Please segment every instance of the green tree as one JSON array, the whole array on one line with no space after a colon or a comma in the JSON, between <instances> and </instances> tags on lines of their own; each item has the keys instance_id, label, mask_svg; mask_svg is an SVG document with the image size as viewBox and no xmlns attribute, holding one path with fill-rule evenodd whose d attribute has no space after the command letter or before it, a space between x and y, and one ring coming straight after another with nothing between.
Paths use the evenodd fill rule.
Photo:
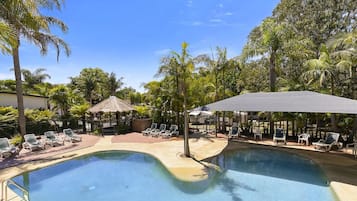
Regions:
<instances>
[{"instance_id":1,"label":"green tree","mask_svg":"<svg viewBox=\"0 0 357 201\"><path fill-rule=\"evenodd\" d=\"M62 1L52 0L46 0L42 1L32 0L23 1L19 0L10 0L8 1L1 1L0 8L0 18L4 24L11 29L16 42L14 43L9 43L10 48L13 60L15 74L17 98L19 115L19 122L20 132L22 136L26 133L25 122L22 85L20 61L19 51L20 43L20 39L24 39L38 46L40 49L41 54L47 54L49 44L53 45L56 49L57 53L57 61L62 47L64 49L66 54L70 55L70 50L67 44L61 39L51 33L50 28L55 26L59 27L63 32L67 31L67 26L60 20L50 16L43 15L40 11L42 10L55 8L60 10Z\"/></svg>"},{"instance_id":2,"label":"green tree","mask_svg":"<svg viewBox=\"0 0 357 201\"><path fill-rule=\"evenodd\" d=\"M272 15L280 22L285 22L295 29L298 34L313 41L313 45L311 47L315 53L315 57L318 57L321 44L323 44L337 33L342 32L349 32L356 29L357 25L357 18L355 9L357 6L356 1L346 0L341 0L337 1L333 0L282 0L274 10Z\"/></svg>"},{"instance_id":3,"label":"green tree","mask_svg":"<svg viewBox=\"0 0 357 201\"><path fill-rule=\"evenodd\" d=\"M82 103L84 104L77 104L72 106L69 111L71 115L77 118L80 118L82 122L83 128L83 132L86 132L86 115L87 111L90 107L89 103L87 102Z\"/></svg>"},{"instance_id":4,"label":"green tree","mask_svg":"<svg viewBox=\"0 0 357 201\"><path fill-rule=\"evenodd\" d=\"M107 84L107 88L109 92L110 95L113 96L115 95L117 90L120 89L123 84L122 79L123 81L123 77L121 77L118 79L117 80L116 74L112 72L109 76Z\"/></svg>"},{"instance_id":5,"label":"green tree","mask_svg":"<svg viewBox=\"0 0 357 201\"><path fill-rule=\"evenodd\" d=\"M21 70L24 80L26 84L29 88L34 88L35 85L43 83L46 78L49 78L50 80L51 76L49 74L45 73L43 73L47 70L43 68L39 68L31 72L30 70L24 69Z\"/></svg>"},{"instance_id":6,"label":"green tree","mask_svg":"<svg viewBox=\"0 0 357 201\"><path fill-rule=\"evenodd\" d=\"M188 143L189 138L188 127L189 127L188 122L188 111L187 113L188 107L187 101L188 93L188 89L190 81L194 68L194 62L192 57L188 52L187 47L188 49L188 44L184 41L181 46L181 53L174 52L171 52L172 57L176 62L174 63L178 64L178 73L179 93L183 100L184 123L184 153L186 157L191 157L190 155L189 142Z\"/></svg>"},{"instance_id":7,"label":"green tree","mask_svg":"<svg viewBox=\"0 0 357 201\"><path fill-rule=\"evenodd\" d=\"M67 87L63 85L59 85L55 87L48 93L50 94L49 98L50 102L54 104L54 108L52 109L59 110L60 110L61 116L63 120L63 126L66 127L67 125L68 119L70 115L69 111L73 103L72 99L73 95L70 89Z\"/></svg>"},{"instance_id":8,"label":"green tree","mask_svg":"<svg viewBox=\"0 0 357 201\"><path fill-rule=\"evenodd\" d=\"M84 68L80 73L80 75L76 77L71 77L71 83L72 87L82 93L84 97L89 103L91 105L92 105L94 100L99 101L100 101L107 97L105 97L105 90L107 90L104 83L108 83L108 74L103 71L102 69L98 68Z\"/></svg>"}]
</instances>

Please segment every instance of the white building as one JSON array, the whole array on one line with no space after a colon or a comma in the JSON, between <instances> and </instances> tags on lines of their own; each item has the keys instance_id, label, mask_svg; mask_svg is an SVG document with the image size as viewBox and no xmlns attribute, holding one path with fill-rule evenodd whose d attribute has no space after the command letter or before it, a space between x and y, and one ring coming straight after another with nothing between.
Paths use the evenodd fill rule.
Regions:
<instances>
[{"instance_id":1,"label":"white building","mask_svg":"<svg viewBox=\"0 0 357 201\"><path fill-rule=\"evenodd\" d=\"M24 95L24 107L27 109L37 109L41 108L43 109L47 109L49 108L48 97L36 95ZM0 106L6 107L7 106L12 106L15 108L17 108L17 98L16 93L6 92L0 92Z\"/></svg>"}]
</instances>

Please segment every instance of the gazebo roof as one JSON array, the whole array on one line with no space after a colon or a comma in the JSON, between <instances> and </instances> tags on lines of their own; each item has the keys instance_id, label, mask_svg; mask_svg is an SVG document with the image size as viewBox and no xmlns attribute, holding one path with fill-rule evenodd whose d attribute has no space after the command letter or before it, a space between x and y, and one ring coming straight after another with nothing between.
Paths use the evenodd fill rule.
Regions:
<instances>
[{"instance_id":1,"label":"gazebo roof","mask_svg":"<svg viewBox=\"0 0 357 201\"><path fill-rule=\"evenodd\" d=\"M308 91L291 91L287 92L268 92L250 93L236 96L219 101L206 105L207 108L211 111L239 111L258 112L262 111L269 112L295 112L318 113L334 113L357 114L357 101L351 99L329 95Z\"/></svg>"},{"instance_id":2,"label":"gazebo roof","mask_svg":"<svg viewBox=\"0 0 357 201\"><path fill-rule=\"evenodd\" d=\"M88 112L95 113L102 112L106 113L109 112L126 112L134 110L133 106L118 98L114 96L110 96L110 97L95 105L89 109L88 108Z\"/></svg>"}]
</instances>

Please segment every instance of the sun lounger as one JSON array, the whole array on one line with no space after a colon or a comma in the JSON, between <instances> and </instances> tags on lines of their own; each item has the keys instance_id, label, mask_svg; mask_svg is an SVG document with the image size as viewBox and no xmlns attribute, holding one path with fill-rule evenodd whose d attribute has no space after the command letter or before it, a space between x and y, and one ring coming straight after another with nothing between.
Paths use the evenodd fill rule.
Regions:
<instances>
[{"instance_id":1,"label":"sun lounger","mask_svg":"<svg viewBox=\"0 0 357 201\"><path fill-rule=\"evenodd\" d=\"M4 158L9 157L15 154L16 154L17 149L11 144L8 138L0 138L0 154L1 158Z\"/></svg>"},{"instance_id":2,"label":"sun lounger","mask_svg":"<svg viewBox=\"0 0 357 201\"><path fill-rule=\"evenodd\" d=\"M164 132L165 134L166 128L166 124L160 124L160 128L158 129L156 129L150 132L151 136L156 137L157 137L163 134Z\"/></svg>"},{"instance_id":3,"label":"sun lounger","mask_svg":"<svg viewBox=\"0 0 357 201\"><path fill-rule=\"evenodd\" d=\"M143 135L150 135L151 131L155 130L156 128L157 130L157 123L153 123L152 122L151 127L147 128L144 130L142 132Z\"/></svg>"},{"instance_id":4,"label":"sun lounger","mask_svg":"<svg viewBox=\"0 0 357 201\"><path fill-rule=\"evenodd\" d=\"M342 148L342 143L339 143L338 140L340 135L339 133L329 132L326 135L326 139L321 139L317 142L311 143L314 145L315 149L323 149L327 152L331 150L333 146L337 146L338 148Z\"/></svg>"},{"instance_id":5,"label":"sun lounger","mask_svg":"<svg viewBox=\"0 0 357 201\"><path fill-rule=\"evenodd\" d=\"M64 145L64 139L61 138L57 135L56 135L54 131L47 131L43 134L45 135L46 143L47 144L51 146L57 146Z\"/></svg>"},{"instance_id":6,"label":"sun lounger","mask_svg":"<svg viewBox=\"0 0 357 201\"><path fill-rule=\"evenodd\" d=\"M41 142L41 141L36 138L35 134L27 134L23 136L25 137L24 138L25 142L23 144L23 148L26 149L30 149L28 150L32 151L40 149L45 149L45 144Z\"/></svg>"},{"instance_id":7,"label":"sun lounger","mask_svg":"<svg viewBox=\"0 0 357 201\"><path fill-rule=\"evenodd\" d=\"M284 129L278 128L277 127L275 134L274 132L273 141L274 142L277 144L279 141L283 141L284 144L286 144L286 135L284 131L282 130Z\"/></svg>"},{"instance_id":8,"label":"sun lounger","mask_svg":"<svg viewBox=\"0 0 357 201\"><path fill-rule=\"evenodd\" d=\"M65 134L65 140L68 141L74 142L78 142L82 141L82 137L79 135L75 133L74 133L72 129L68 128L69 129L63 129L63 133Z\"/></svg>"},{"instance_id":9,"label":"sun lounger","mask_svg":"<svg viewBox=\"0 0 357 201\"><path fill-rule=\"evenodd\" d=\"M161 134L162 138L168 138L173 136L177 136L179 135L178 126L176 125L171 125L169 130L167 130L163 133Z\"/></svg>"},{"instance_id":10,"label":"sun lounger","mask_svg":"<svg viewBox=\"0 0 357 201\"><path fill-rule=\"evenodd\" d=\"M257 140L258 137L261 141L262 139L262 133L260 127L256 126L258 127L254 127L253 132L255 141L256 140Z\"/></svg>"},{"instance_id":11,"label":"sun lounger","mask_svg":"<svg viewBox=\"0 0 357 201\"><path fill-rule=\"evenodd\" d=\"M229 130L228 139L237 138L238 138L239 134L239 127L237 126L231 126L233 127Z\"/></svg>"}]
</instances>

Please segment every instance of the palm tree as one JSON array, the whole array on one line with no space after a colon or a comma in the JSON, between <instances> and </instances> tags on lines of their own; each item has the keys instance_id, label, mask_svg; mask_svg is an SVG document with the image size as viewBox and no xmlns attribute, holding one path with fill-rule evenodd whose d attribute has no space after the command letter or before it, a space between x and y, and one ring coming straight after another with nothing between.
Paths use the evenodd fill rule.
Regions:
<instances>
[{"instance_id":1,"label":"palm tree","mask_svg":"<svg viewBox=\"0 0 357 201\"><path fill-rule=\"evenodd\" d=\"M91 105L93 104L93 100L99 100L99 101L103 99L104 94L103 94L106 89L105 83L108 83L108 75L102 69L98 68L84 68L80 73L80 75L76 77L71 77L71 82L72 86L82 93L84 97L89 103Z\"/></svg>"},{"instance_id":2,"label":"palm tree","mask_svg":"<svg viewBox=\"0 0 357 201\"><path fill-rule=\"evenodd\" d=\"M277 69L279 58L281 54L284 47L284 36L288 29L284 23L279 23L273 18L266 18L262 24L252 30L252 31L249 35L249 40L247 44L243 50L243 57L246 59L257 57L263 57L268 56L269 64L269 84L271 93L276 91ZM274 124L271 119L270 121L270 133L273 134L274 130ZM270 119L272 115L268 115Z\"/></svg>"},{"instance_id":3,"label":"palm tree","mask_svg":"<svg viewBox=\"0 0 357 201\"><path fill-rule=\"evenodd\" d=\"M63 126L66 127L67 125L67 118L69 115L69 111L71 107L72 103L71 104L72 95L71 91L66 86L62 85L59 85L51 89L49 99L54 105L55 107L53 108L61 111L61 115L63 119Z\"/></svg>"},{"instance_id":4,"label":"palm tree","mask_svg":"<svg viewBox=\"0 0 357 201\"><path fill-rule=\"evenodd\" d=\"M107 85L108 89L109 92L111 96L114 96L116 92L123 84L123 77L121 77L118 79L116 78L116 74L112 72L109 76Z\"/></svg>"},{"instance_id":5,"label":"palm tree","mask_svg":"<svg viewBox=\"0 0 357 201\"><path fill-rule=\"evenodd\" d=\"M227 94L226 91L226 78L225 73L231 65L229 64L233 64L227 58L227 52L226 48L222 48L218 47L216 49L216 54L217 58L215 58L215 56L212 52L212 56L210 57L207 55L201 55L196 58L195 57L196 62L201 62L205 63L206 67L207 70L212 73L214 81L214 83L209 83L205 86L208 88L214 89L215 93L214 97L215 101L218 101L222 99L225 99ZM225 121L223 121L222 130L225 130ZM223 112L223 119L225 119L225 112ZM216 127L220 127L219 121L217 121L219 125L216 125ZM216 113L216 117L218 120L218 113ZM217 132L215 132L216 134L216 138L217 136Z\"/></svg>"},{"instance_id":6,"label":"palm tree","mask_svg":"<svg viewBox=\"0 0 357 201\"><path fill-rule=\"evenodd\" d=\"M2 22L0 22L0 51L4 54L11 54L11 47L17 45L17 41L16 41L14 32L12 30L6 23Z\"/></svg>"},{"instance_id":7,"label":"palm tree","mask_svg":"<svg viewBox=\"0 0 357 201\"><path fill-rule=\"evenodd\" d=\"M336 69L333 67L329 52L328 51L327 47L323 44L320 51L320 55L318 59L311 59L306 61L304 65L308 67L308 71L304 72L302 76L307 80L308 80L308 85L317 81L318 80L321 87L327 86L328 82L331 86L331 95L334 95L335 91L335 83L336 75L335 77L336 71L335 73Z\"/></svg>"},{"instance_id":8,"label":"palm tree","mask_svg":"<svg viewBox=\"0 0 357 201\"><path fill-rule=\"evenodd\" d=\"M281 52L283 48L283 39L286 29L285 24L279 24L272 18L266 18L261 25L253 29L249 36L249 40L247 44L243 50L243 57L246 59L256 57L261 57L268 56L269 60L269 72L270 92L276 92L276 80L277 76L276 72L278 57Z\"/></svg>"},{"instance_id":9,"label":"palm tree","mask_svg":"<svg viewBox=\"0 0 357 201\"><path fill-rule=\"evenodd\" d=\"M81 119L83 128L83 132L86 133L86 115L87 111L90 107L89 103L87 102L85 102L82 104L73 105L70 109L70 112L73 116Z\"/></svg>"},{"instance_id":10,"label":"palm tree","mask_svg":"<svg viewBox=\"0 0 357 201\"><path fill-rule=\"evenodd\" d=\"M189 135L188 126L189 128L188 121L187 103L188 91L188 81L191 77L194 69L194 65L192 57L189 55L187 50L188 44L184 41L181 46L182 49L180 54L176 52L171 52L172 55L175 59L179 67L178 69L179 83L179 90L180 94L183 98L184 126L184 155L187 157L191 157L190 152L188 138L189 138L188 133Z\"/></svg>"},{"instance_id":11,"label":"palm tree","mask_svg":"<svg viewBox=\"0 0 357 201\"><path fill-rule=\"evenodd\" d=\"M164 57L161 60L161 65L158 72L156 76L164 75L166 79L162 80L167 83L163 85L166 86L170 86L167 88L172 88L165 91L169 92L168 93L172 98L171 102L172 102L174 106L174 110L176 114L176 124L180 126L180 105L181 101L180 92L179 94L180 89L179 78L180 80L179 73L179 65L176 59L176 58L171 55Z\"/></svg>"},{"instance_id":12,"label":"palm tree","mask_svg":"<svg viewBox=\"0 0 357 201\"><path fill-rule=\"evenodd\" d=\"M19 0L9 0L7 1L1 1L0 6L0 18L11 30L13 32L16 43L11 44L11 52L13 60L15 74L17 98L19 115L19 121L20 133L22 136L26 133L25 122L23 98L23 94L20 61L19 51L20 43L20 39L23 38L36 45L40 48L40 52L44 55L47 54L49 44L51 44L57 49L57 59L58 61L61 48L64 48L67 57L70 53L70 50L67 44L61 39L56 36L51 34L50 27L54 26L58 26L63 32L67 32L67 26L60 20L50 16L45 16L40 13L40 9L54 9L52 8L61 9L61 0L42 0L44 1L30 0L25 1Z\"/></svg>"},{"instance_id":13,"label":"palm tree","mask_svg":"<svg viewBox=\"0 0 357 201\"><path fill-rule=\"evenodd\" d=\"M43 68L39 68L31 72L30 70L24 69L21 70L24 80L29 88L33 88L36 84L40 84L43 83L46 78L50 78L49 79L52 77L48 74L43 72L47 70Z\"/></svg>"},{"instance_id":14,"label":"palm tree","mask_svg":"<svg viewBox=\"0 0 357 201\"><path fill-rule=\"evenodd\" d=\"M193 59L189 54L187 50L188 44L184 41L181 46L181 53L175 52L173 50L167 58L166 56L162 66L160 67L159 74L162 74L174 77L175 82L177 90L176 91L178 96L178 100L182 99L183 101L182 108L183 106L184 120L184 154L186 157L190 157L190 152L188 138L189 131L188 130L188 99L187 101L188 93L188 84L193 72L194 68L194 63Z\"/></svg>"}]
</instances>

